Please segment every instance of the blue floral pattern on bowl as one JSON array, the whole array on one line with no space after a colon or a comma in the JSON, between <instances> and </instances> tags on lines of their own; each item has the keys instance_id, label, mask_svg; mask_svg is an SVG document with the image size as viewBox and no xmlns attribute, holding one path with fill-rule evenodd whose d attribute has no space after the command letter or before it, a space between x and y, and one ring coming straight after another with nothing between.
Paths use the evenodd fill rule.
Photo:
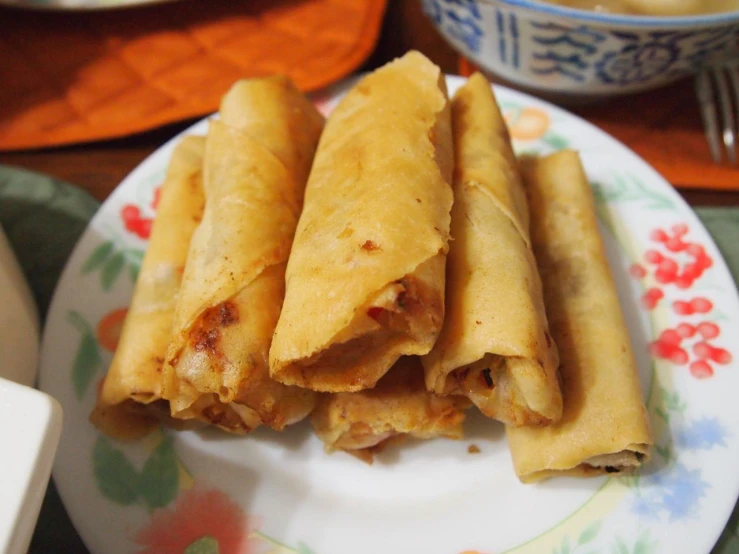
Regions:
<instances>
[{"instance_id":1,"label":"blue floral pattern on bowl","mask_svg":"<svg viewBox=\"0 0 739 554\"><path fill-rule=\"evenodd\" d=\"M532 26L537 32L531 36L536 46L533 49L530 71L538 75L559 75L574 81L581 82L585 80L585 72L591 64L590 59L599 52L598 45L606 39L605 35L583 26L571 28L551 23L544 24L532 22Z\"/></svg>"},{"instance_id":2,"label":"blue floral pattern on bowl","mask_svg":"<svg viewBox=\"0 0 739 554\"><path fill-rule=\"evenodd\" d=\"M628 92L656 87L697 71L706 65L739 56L739 22L728 17L726 22L700 27L683 26L675 29L664 29L655 25L611 25L606 18L592 22L553 16L545 12L514 5L503 0L422 0L424 11L452 45L487 70L521 86L561 93L586 94L608 94Z\"/></svg>"},{"instance_id":3,"label":"blue floral pattern on bowl","mask_svg":"<svg viewBox=\"0 0 739 554\"><path fill-rule=\"evenodd\" d=\"M445 33L464 44L467 48L474 52L480 52L480 42L484 34L481 26L482 18L479 7L475 0L423 0L425 12L437 25L442 27Z\"/></svg>"},{"instance_id":4,"label":"blue floral pattern on bowl","mask_svg":"<svg viewBox=\"0 0 739 554\"><path fill-rule=\"evenodd\" d=\"M596 64L598 78L605 82L627 84L647 80L654 76L658 76L670 68L679 57L679 49L673 44L648 43L643 45L632 44L626 46L618 52L607 52Z\"/></svg>"}]
</instances>

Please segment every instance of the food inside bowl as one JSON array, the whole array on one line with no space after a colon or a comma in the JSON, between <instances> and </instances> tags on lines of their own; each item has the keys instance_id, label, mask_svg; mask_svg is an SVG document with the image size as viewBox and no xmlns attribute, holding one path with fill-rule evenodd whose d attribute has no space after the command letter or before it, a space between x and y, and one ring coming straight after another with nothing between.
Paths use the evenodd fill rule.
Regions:
<instances>
[{"instance_id":1,"label":"food inside bowl","mask_svg":"<svg viewBox=\"0 0 739 554\"><path fill-rule=\"evenodd\" d=\"M735 11L739 10L739 0L541 0L550 3L578 9L589 10L605 13L626 14L656 16L684 16Z\"/></svg>"}]
</instances>

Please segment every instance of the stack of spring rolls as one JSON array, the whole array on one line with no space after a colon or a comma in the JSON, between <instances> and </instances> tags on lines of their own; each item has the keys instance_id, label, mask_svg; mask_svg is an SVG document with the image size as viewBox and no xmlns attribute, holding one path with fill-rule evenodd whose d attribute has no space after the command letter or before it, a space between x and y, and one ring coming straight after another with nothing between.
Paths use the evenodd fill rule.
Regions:
<instances>
[{"instance_id":1,"label":"stack of spring rolls","mask_svg":"<svg viewBox=\"0 0 739 554\"><path fill-rule=\"evenodd\" d=\"M283 77L241 81L226 94L205 138L185 137L173 153L151 238L118 347L91 418L105 433L121 438L139 437L161 422L180 427L209 424L240 434L263 425L278 431L308 416L327 451L344 450L370 462L376 451L403 438L461 438L466 409L505 423L516 474L525 482L560 474L587 475L622 472L638 467L647 457L652 440L632 351L597 228L590 188L576 152L565 151L542 159L516 160L502 116L488 82L477 73L449 100L441 70L418 52L411 52L357 81L325 123L309 102Z\"/></svg>"}]
</instances>

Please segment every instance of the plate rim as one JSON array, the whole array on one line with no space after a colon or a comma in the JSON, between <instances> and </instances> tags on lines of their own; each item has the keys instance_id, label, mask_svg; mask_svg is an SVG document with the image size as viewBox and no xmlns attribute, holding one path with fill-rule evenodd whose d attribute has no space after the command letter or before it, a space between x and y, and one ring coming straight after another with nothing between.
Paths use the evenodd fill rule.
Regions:
<instances>
[{"instance_id":1,"label":"plate rim","mask_svg":"<svg viewBox=\"0 0 739 554\"><path fill-rule=\"evenodd\" d=\"M551 113L578 123L594 133L611 142L640 165L642 169L650 174L650 178L669 194L671 200L675 201L677 211L690 215L706 237L705 243L711 245L720 255L714 259L715 268L733 280L728 265L710 233L691 205L687 203L674 186L670 183L642 157L624 143L596 125L560 106L531 94L505 86L491 83L497 99L499 91L522 100L545 106ZM152 158L162 156L162 152L173 148L175 143L187 134L201 134L197 129L205 126L210 119L217 117L217 113L212 113L193 123L164 142L131 169L100 205L97 211L90 220L73 248L55 287L44 324L44 332L41 340L39 378L39 389L48 393L42 385L44 380L46 352L49 348L48 323L55 312L59 303L59 290L73 268L70 261L74 259L80 246L99 218L102 219L103 208L110 202L114 202L126 184L134 179L142 168L150 163ZM724 530L739 497L739 474L734 479L733 501L721 510L722 514L720 518L711 518L714 522L719 521L721 525L714 525L716 530L709 539L711 546L705 554L710 553ZM359 74L342 80L324 89L308 94L309 98L316 96L333 99L344 91L364 74ZM93 552L68 507L60 488L59 493L65 508L79 536L89 550ZM447 88L456 87L465 82L467 78L457 75L445 74ZM735 304L739 305L739 294L736 287L724 293L732 298ZM52 474L55 480L58 473L63 471L55 461ZM175 0L140 0L144 2L151 1L177 1ZM711 508L716 514L716 508L714 503ZM523 545L515 545L514 550Z\"/></svg>"}]
</instances>

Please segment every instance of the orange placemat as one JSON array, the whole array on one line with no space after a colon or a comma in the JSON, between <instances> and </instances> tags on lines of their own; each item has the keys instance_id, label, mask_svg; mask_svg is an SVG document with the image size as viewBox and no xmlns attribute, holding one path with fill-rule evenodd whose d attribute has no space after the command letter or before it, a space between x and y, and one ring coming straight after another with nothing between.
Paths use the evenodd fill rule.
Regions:
<instances>
[{"instance_id":1,"label":"orange placemat","mask_svg":"<svg viewBox=\"0 0 739 554\"><path fill-rule=\"evenodd\" d=\"M653 166L674 186L683 188L723 190L739 190L739 168L714 164L704 134L698 105L691 80L685 80L663 88L639 94L613 98L601 103L585 106L565 106L571 111L583 117L626 144ZM475 66L465 59L460 59L460 74L467 76L476 70Z\"/></svg>"},{"instance_id":2,"label":"orange placemat","mask_svg":"<svg viewBox=\"0 0 739 554\"><path fill-rule=\"evenodd\" d=\"M214 111L227 88L238 78L285 72L304 91L316 90L355 70L374 49L387 0L189 0L167 4L101 12L43 13L0 8L0 150L32 148L118 137Z\"/></svg>"}]
</instances>

